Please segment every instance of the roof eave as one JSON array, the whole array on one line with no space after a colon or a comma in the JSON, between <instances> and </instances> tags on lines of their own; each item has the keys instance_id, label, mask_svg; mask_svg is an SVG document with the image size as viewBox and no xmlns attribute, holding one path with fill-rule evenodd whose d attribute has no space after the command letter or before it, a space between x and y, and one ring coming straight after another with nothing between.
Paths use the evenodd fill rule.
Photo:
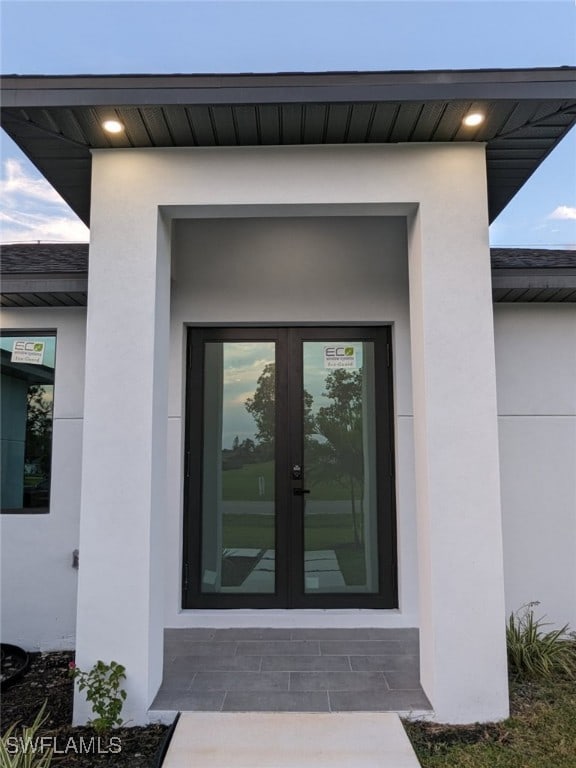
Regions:
<instances>
[{"instance_id":1,"label":"roof eave","mask_svg":"<svg viewBox=\"0 0 576 768\"><path fill-rule=\"evenodd\" d=\"M329 102L419 101L473 99L576 99L575 67L528 69L443 70L404 72L348 72L198 75L84 75L68 76L8 75L2 77L2 103L5 108L76 106L134 105L223 104L257 104Z\"/></svg>"}]
</instances>

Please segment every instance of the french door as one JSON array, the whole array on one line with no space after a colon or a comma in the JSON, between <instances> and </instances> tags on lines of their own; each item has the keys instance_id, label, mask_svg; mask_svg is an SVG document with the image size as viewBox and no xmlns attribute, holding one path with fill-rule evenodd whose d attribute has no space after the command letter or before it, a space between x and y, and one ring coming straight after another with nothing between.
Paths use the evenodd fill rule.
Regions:
<instances>
[{"instance_id":1,"label":"french door","mask_svg":"<svg viewBox=\"0 0 576 768\"><path fill-rule=\"evenodd\" d=\"M396 607L396 561L390 336L390 328L190 328L188 338L183 599L183 608L298 607Z\"/></svg>"}]
</instances>

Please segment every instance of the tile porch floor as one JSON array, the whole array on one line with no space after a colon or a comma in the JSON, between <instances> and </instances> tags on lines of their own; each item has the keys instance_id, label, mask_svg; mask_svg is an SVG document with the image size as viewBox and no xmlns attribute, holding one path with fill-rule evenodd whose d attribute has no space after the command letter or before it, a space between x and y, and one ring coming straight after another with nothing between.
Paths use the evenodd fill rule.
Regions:
<instances>
[{"instance_id":1,"label":"tile porch floor","mask_svg":"<svg viewBox=\"0 0 576 768\"><path fill-rule=\"evenodd\" d=\"M208 629L165 629L165 649L163 682L150 710L239 712L243 711L310 712L379 711L418 712L430 710L430 705L419 683L418 629Z\"/></svg>"}]
</instances>

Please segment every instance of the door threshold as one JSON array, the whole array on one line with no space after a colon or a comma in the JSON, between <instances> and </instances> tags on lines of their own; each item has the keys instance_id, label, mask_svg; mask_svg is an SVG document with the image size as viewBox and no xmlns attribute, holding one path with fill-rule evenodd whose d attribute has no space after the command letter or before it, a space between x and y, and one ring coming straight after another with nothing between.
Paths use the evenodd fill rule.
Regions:
<instances>
[{"instance_id":1,"label":"door threshold","mask_svg":"<svg viewBox=\"0 0 576 768\"><path fill-rule=\"evenodd\" d=\"M194 610L182 610L177 617L166 623L166 628L243 628L247 627L266 628L410 628L418 627L417 615L400 613L397 609L234 609Z\"/></svg>"}]
</instances>

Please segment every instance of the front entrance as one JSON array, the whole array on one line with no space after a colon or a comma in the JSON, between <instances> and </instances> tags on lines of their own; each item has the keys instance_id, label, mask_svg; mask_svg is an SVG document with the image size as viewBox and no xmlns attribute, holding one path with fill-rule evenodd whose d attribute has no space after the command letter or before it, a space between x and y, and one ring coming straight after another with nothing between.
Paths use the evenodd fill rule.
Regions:
<instances>
[{"instance_id":1,"label":"front entrance","mask_svg":"<svg viewBox=\"0 0 576 768\"><path fill-rule=\"evenodd\" d=\"M392 422L390 328L209 328L188 330L188 359L183 607L266 608L397 607Z\"/></svg>"}]
</instances>

